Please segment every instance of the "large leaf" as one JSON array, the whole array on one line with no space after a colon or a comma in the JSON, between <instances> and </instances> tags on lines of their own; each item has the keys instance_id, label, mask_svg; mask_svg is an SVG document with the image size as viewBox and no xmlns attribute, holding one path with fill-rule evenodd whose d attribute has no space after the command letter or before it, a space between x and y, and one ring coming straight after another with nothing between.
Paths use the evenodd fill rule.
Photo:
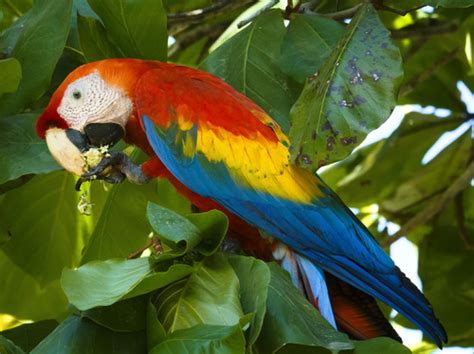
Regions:
<instances>
[{"instance_id":1,"label":"large leaf","mask_svg":"<svg viewBox=\"0 0 474 354\"><path fill-rule=\"evenodd\" d=\"M126 333L115 332L100 326L87 319L72 315L59 326L30 353L35 354L49 354L53 353L70 354L127 354L132 353L136 354L147 353L146 346L146 337L144 331L136 332L124 332Z\"/></svg>"},{"instance_id":2,"label":"large leaf","mask_svg":"<svg viewBox=\"0 0 474 354\"><path fill-rule=\"evenodd\" d=\"M147 210L148 219L153 228L159 235L161 244L163 244L166 258L169 252L174 257L180 256L194 249L204 255L211 255L217 250L225 235L228 225L227 219L223 213L216 210L197 214L190 214L186 218L170 210L153 203L149 203Z\"/></svg>"},{"instance_id":3,"label":"large leaf","mask_svg":"<svg viewBox=\"0 0 474 354\"><path fill-rule=\"evenodd\" d=\"M285 29L280 12L275 10L264 14L255 19L250 25L227 41L210 54L201 67L207 71L219 76L236 89L250 98L275 119L286 132L289 128L289 122L288 118L290 109L296 99L299 90L295 84L285 75L281 71L279 64L280 47L285 33Z\"/></svg>"},{"instance_id":4,"label":"large leaf","mask_svg":"<svg viewBox=\"0 0 474 354\"><path fill-rule=\"evenodd\" d=\"M187 328L200 324L232 326L238 324L243 314L239 299L239 281L232 268L223 255L217 254L203 260L189 277L170 285L161 291L153 301L156 306L159 319L168 333Z\"/></svg>"},{"instance_id":5,"label":"large leaf","mask_svg":"<svg viewBox=\"0 0 474 354\"><path fill-rule=\"evenodd\" d=\"M77 266L87 235L87 217L80 215L77 209L78 196L74 189L74 177L65 172L56 172L43 176L37 176L22 187L7 192L0 204L0 222L8 231L11 239L1 247L7 256L20 267L30 274L34 276L37 281L44 285L53 280L58 279L63 268Z\"/></svg>"},{"instance_id":6,"label":"large leaf","mask_svg":"<svg viewBox=\"0 0 474 354\"><path fill-rule=\"evenodd\" d=\"M135 185L127 181L123 183L112 187L105 195L105 202L90 240L85 250L81 263L84 264L93 260L103 260L116 257L126 257L146 245L151 229L146 218L146 207L149 200L157 201L159 197L156 191L156 186L153 181L147 185ZM93 184L91 192L91 200L93 204L95 199L101 197L100 194L104 194L103 186L99 184Z\"/></svg>"},{"instance_id":7,"label":"large leaf","mask_svg":"<svg viewBox=\"0 0 474 354\"><path fill-rule=\"evenodd\" d=\"M21 65L17 59L13 58L7 58L9 59L0 60L0 81L2 84L0 87L0 96L5 93L12 93L16 91L20 82L22 76Z\"/></svg>"},{"instance_id":8,"label":"large leaf","mask_svg":"<svg viewBox=\"0 0 474 354\"><path fill-rule=\"evenodd\" d=\"M38 138L35 132L34 125L37 115L35 114L24 114L0 118L0 184L16 179L27 174L31 174L51 172L60 168L52 158L45 143Z\"/></svg>"},{"instance_id":9,"label":"large leaf","mask_svg":"<svg viewBox=\"0 0 474 354\"><path fill-rule=\"evenodd\" d=\"M321 16L307 15L297 15L290 23L282 43L280 63L283 71L291 76L300 82L304 82L305 79L315 73L321 66L330 54L332 50L344 32L344 26L338 22Z\"/></svg>"},{"instance_id":10,"label":"large leaf","mask_svg":"<svg viewBox=\"0 0 474 354\"><path fill-rule=\"evenodd\" d=\"M336 331L303 296L293 285L288 274L277 265L272 262L269 266L271 273L271 279L268 291L267 305L267 309L261 333L256 343L256 346L259 353L272 353L291 343L315 347L321 347L336 352L341 350L352 349L353 345L346 335Z\"/></svg>"},{"instance_id":11,"label":"large leaf","mask_svg":"<svg viewBox=\"0 0 474 354\"><path fill-rule=\"evenodd\" d=\"M111 43L107 37L105 29L98 19L85 17L79 15L77 20L80 43L82 49L85 57L90 62L105 59L122 57L121 53L119 53L115 46Z\"/></svg>"},{"instance_id":12,"label":"large leaf","mask_svg":"<svg viewBox=\"0 0 474 354\"><path fill-rule=\"evenodd\" d=\"M58 280L53 281L46 285L41 284L34 278L19 267L7 256L0 250L0 265L1 283L2 289L9 289L11 290L1 292L0 301L0 306L1 312L9 314L19 319L32 320L37 321L54 318L58 319L63 317L67 312L67 300L62 291Z\"/></svg>"},{"instance_id":13,"label":"large leaf","mask_svg":"<svg viewBox=\"0 0 474 354\"><path fill-rule=\"evenodd\" d=\"M371 131L383 123L389 116L395 105L396 92L402 75L400 54L397 46L392 43L389 32L381 22L372 6L369 4L362 6L347 28L345 33L319 71L312 78L308 79L301 95L291 111L292 127L290 133L290 139L292 143L292 160L314 169L346 157L363 139Z\"/></svg>"},{"instance_id":14,"label":"large leaf","mask_svg":"<svg viewBox=\"0 0 474 354\"><path fill-rule=\"evenodd\" d=\"M472 325L472 315L474 311L474 279L471 274L474 267L474 260L472 248L474 243L473 237L474 233L474 195L473 188L469 188L456 200L457 208L454 203L450 203L435 221L431 224L432 230L419 245L419 271L423 284L424 293L430 300L437 315L449 334L449 345L456 346L474 346L474 329Z\"/></svg>"},{"instance_id":15,"label":"large leaf","mask_svg":"<svg viewBox=\"0 0 474 354\"><path fill-rule=\"evenodd\" d=\"M267 264L252 257L236 256L230 256L229 261L238 277L240 284L240 299L244 313L255 313L251 322L251 326L247 333L247 346L252 346L259 336L263 323L266 311L266 304L268 291L271 275Z\"/></svg>"},{"instance_id":16,"label":"large leaf","mask_svg":"<svg viewBox=\"0 0 474 354\"><path fill-rule=\"evenodd\" d=\"M14 47L10 55L19 61L22 68L23 76L18 89L14 94L6 94L0 98L0 115L17 112L40 97L47 89L56 64L60 57L67 39L71 21L72 0L66 0L58 2L54 2L47 0L37 0L32 8L25 17L18 30L18 34L14 36L15 41L10 44Z\"/></svg>"},{"instance_id":17,"label":"large leaf","mask_svg":"<svg viewBox=\"0 0 474 354\"><path fill-rule=\"evenodd\" d=\"M245 351L245 340L242 331L238 325L232 326L197 325L191 328L179 330L174 332L149 352L152 354L174 354L178 353L183 354L243 354Z\"/></svg>"},{"instance_id":18,"label":"large leaf","mask_svg":"<svg viewBox=\"0 0 474 354\"><path fill-rule=\"evenodd\" d=\"M126 57L145 59L152 59L165 61L167 56L167 27L166 29L167 18L161 0L141 0L137 1L129 0L88 0L90 5L100 18L104 24L108 35L121 50Z\"/></svg>"},{"instance_id":19,"label":"large leaf","mask_svg":"<svg viewBox=\"0 0 474 354\"><path fill-rule=\"evenodd\" d=\"M100 306L108 306L124 299L145 294L154 290L160 288L185 277L193 271L193 267L183 264L176 264L171 266L168 270L160 272L154 272L150 266L147 258L139 258L131 260L119 260L115 259L104 261L95 261L84 265L74 270L64 270L61 280L61 284L67 297L69 302L81 310L86 310Z\"/></svg>"}]
</instances>

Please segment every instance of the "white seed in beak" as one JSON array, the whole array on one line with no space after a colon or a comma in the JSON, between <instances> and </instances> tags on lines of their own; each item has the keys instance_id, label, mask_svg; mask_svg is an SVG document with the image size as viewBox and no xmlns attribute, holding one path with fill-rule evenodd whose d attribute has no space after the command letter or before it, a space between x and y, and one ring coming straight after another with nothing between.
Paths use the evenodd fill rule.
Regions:
<instances>
[{"instance_id":1,"label":"white seed in beak","mask_svg":"<svg viewBox=\"0 0 474 354\"><path fill-rule=\"evenodd\" d=\"M84 158L80 150L69 139L66 134L66 130L58 128L49 128L46 133L46 143L54 159L66 170L79 176L86 172L84 169L85 163Z\"/></svg>"}]
</instances>

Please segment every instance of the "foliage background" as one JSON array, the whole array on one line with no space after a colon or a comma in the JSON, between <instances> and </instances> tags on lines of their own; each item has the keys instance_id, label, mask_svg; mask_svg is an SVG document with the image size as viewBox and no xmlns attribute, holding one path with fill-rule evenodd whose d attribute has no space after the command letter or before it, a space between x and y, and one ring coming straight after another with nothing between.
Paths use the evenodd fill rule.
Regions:
<instances>
[{"instance_id":1,"label":"foliage background","mask_svg":"<svg viewBox=\"0 0 474 354\"><path fill-rule=\"evenodd\" d=\"M92 216L81 216L76 209L79 196L74 190L75 178L61 171L34 132L34 122L52 93L70 71L86 62L115 57L130 57L164 60L201 68L220 76L259 104L277 120L292 139L294 161L312 169L340 160L321 174L349 206L357 209L358 215L386 247L403 236L419 248L419 272L424 290L449 334L449 346L474 346L473 248L474 220L472 131L466 130L428 162L424 156L444 133L472 123L473 113L468 111L457 88L459 82L474 88L473 44L474 20L471 0L373 1L376 10L355 13L360 0L304 1L305 15L295 10L268 10L267 2L246 1L108 0L0 0L0 290L0 352L13 353L25 351L74 353L155 352L195 352L201 348L223 352L324 352L335 351L403 353L408 349L388 340L354 342L332 330L290 285L288 277L275 266L247 257L215 253L225 233L226 219L218 213L190 216L190 206L163 180L141 187L125 183L105 189L99 184L91 185ZM386 120L395 105L415 104L445 109L442 119L434 114L409 113L390 136L353 152L362 139ZM132 260L124 259L147 243L152 231L160 236L166 253ZM383 6L404 10L420 5L435 6L401 15ZM402 226L396 235L388 236L387 221ZM431 352L434 346L423 342L415 352ZM392 319L400 326L412 326L398 315ZM128 150L138 162L144 158L138 151ZM241 31L236 24L252 19ZM339 88L350 81L350 91ZM225 313L216 313L217 304Z\"/></svg>"}]
</instances>

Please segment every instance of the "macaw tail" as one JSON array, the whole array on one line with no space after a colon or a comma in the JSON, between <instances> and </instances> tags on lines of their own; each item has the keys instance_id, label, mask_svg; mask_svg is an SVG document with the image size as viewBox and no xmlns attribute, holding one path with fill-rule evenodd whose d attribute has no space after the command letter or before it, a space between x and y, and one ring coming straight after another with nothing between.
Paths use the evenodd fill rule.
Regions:
<instances>
[{"instance_id":1,"label":"macaw tail","mask_svg":"<svg viewBox=\"0 0 474 354\"><path fill-rule=\"evenodd\" d=\"M401 339L380 310L374 298L370 296L329 274L322 271L306 258L293 252L286 245L274 240L273 247L273 255L283 268L288 271L295 286L301 290L306 297L334 327L350 335L353 339L362 340L385 336L401 342Z\"/></svg>"}]
</instances>

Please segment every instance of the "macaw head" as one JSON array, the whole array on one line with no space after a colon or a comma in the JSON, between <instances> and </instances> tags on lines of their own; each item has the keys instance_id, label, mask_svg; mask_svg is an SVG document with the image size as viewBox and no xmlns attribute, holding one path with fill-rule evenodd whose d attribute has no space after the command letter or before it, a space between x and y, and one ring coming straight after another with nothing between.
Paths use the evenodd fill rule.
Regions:
<instances>
[{"instance_id":1,"label":"macaw head","mask_svg":"<svg viewBox=\"0 0 474 354\"><path fill-rule=\"evenodd\" d=\"M127 59L109 60L87 64L80 67L69 74L53 95L47 107L36 123L37 134L46 141L49 149L54 158L67 170L78 175L83 173L83 163L82 152L91 146L99 147L107 145L110 147L124 137L128 120L134 113L133 95L135 86L142 73L149 68L147 63L139 60Z\"/></svg>"}]
</instances>

